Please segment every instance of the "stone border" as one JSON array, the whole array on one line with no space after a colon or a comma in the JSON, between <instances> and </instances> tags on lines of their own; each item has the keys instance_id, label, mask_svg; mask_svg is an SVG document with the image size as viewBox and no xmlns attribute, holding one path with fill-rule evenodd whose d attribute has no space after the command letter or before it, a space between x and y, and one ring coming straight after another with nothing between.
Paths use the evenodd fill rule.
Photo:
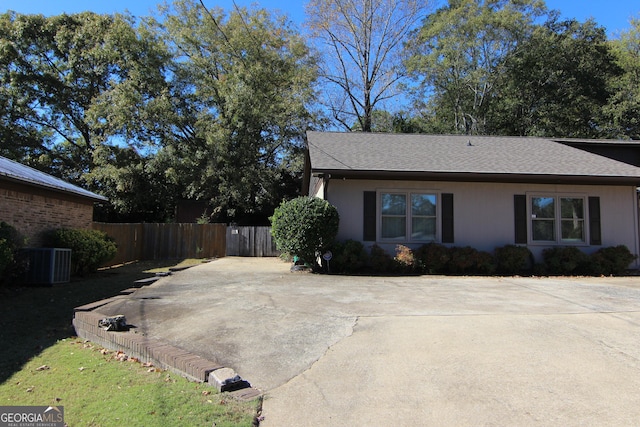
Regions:
<instances>
[{"instance_id":1,"label":"stone border","mask_svg":"<svg viewBox=\"0 0 640 427\"><path fill-rule=\"evenodd\" d=\"M228 392L236 398L249 401L262 395L260 391L252 387L231 369L223 366L217 362L209 360L154 338L149 337L134 330L120 332L108 331L98 326L99 321L108 316L99 312L99 308L115 300L124 298L139 288L130 288L123 291L121 295L74 308L73 325L78 336L112 350L125 352L129 356L137 358L144 363L152 363L162 369L174 372L195 382L208 383L220 392ZM137 284L149 284L155 281L150 278L135 282Z\"/></svg>"}]
</instances>

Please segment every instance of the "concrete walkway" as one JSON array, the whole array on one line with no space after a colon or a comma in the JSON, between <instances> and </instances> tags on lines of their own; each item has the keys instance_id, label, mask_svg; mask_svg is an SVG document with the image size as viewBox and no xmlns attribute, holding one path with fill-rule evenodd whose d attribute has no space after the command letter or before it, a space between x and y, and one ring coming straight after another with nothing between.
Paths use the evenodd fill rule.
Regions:
<instances>
[{"instance_id":1,"label":"concrete walkway","mask_svg":"<svg viewBox=\"0 0 640 427\"><path fill-rule=\"evenodd\" d=\"M265 393L262 427L307 426L454 426L504 425L515 426L640 425L640 278L565 278L351 277L289 273L289 265L272 258L224 258L167 277L101 309L104 314L125 314L128 321L149 335L233 368L246 380Z\"/></svg>"}]
</instances>

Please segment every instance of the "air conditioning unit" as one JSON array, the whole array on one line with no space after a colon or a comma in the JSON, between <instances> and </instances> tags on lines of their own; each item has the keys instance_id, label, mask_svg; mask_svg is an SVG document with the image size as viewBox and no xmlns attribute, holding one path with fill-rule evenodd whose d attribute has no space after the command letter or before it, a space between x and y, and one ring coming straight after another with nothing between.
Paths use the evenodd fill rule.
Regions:
<instances>
[{"instance_id":1,"label":"air conditioning unit","mask_svg":"<svg viewBox=\"0 0 640 427\"><path fill-rule=\"evenodd\" d=\"M33 284L51 284L66 283L70 281L71 259L71 249L63 248L29 248L24 250L25 257L28 264L26 276L26 283Z\"/></svg>"}]
</instances>

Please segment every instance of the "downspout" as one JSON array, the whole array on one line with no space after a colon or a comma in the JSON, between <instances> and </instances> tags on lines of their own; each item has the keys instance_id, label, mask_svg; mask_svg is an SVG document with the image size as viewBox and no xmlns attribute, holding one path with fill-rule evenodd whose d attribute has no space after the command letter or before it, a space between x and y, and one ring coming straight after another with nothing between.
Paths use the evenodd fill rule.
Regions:
<instances>
[{"instance_id":1,"label":"downspout","mask_svg":"<svg viewBox=\"0 0 640 427\"><path fill-rule=\"evenodd\" d=\"M323 185L323 200L327 200L328 202L328 191L329 183L331 176L330 174L324 174L322 175Z\"/></svg>"},{"instance_id":2,"label":"downspout","mask_svg":"<svg viewBox=\"0 0 640 427\"><path fill-rule=\"evenodd\" d=\"M305 138L304 163L303 172L303 176L301 192L301 196L308 196L310 193L311 166L311 163L308 146L308 143Z\"/></svg>"}]
</instances>

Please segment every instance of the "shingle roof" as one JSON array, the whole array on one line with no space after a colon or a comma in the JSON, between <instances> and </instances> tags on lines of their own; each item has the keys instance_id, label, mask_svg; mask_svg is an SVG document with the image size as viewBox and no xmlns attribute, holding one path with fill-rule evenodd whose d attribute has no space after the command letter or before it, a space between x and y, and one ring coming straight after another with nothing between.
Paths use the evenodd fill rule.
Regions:
<instances>
[{"instance_id":1,"label":"shingle roof","mask_svg":"<svg viewBox=\"0 0 640 427\"><path fill-rule=\"evenodd\" d=\"M108 200L107 198L69 183L37 170L0 156L0 179L6 179L20 182L25 184L37 186L72 194L99 201L104 201Z\"/></svg>"},{"instance_id":2,"label":"shingle roof","mask_svg":"<svg viewBox=\"0 0 640 427\"><path fill-rule=\"evenodd\" d=\"M308 132L307 137L312 173L343 171L353 174L360 172L470 174L498 176L503 175L562 177L620 178L629 181L640 181L640 168L597 155L544 138L445 135L318 132Z\"/></svg>"}]
</instances>

